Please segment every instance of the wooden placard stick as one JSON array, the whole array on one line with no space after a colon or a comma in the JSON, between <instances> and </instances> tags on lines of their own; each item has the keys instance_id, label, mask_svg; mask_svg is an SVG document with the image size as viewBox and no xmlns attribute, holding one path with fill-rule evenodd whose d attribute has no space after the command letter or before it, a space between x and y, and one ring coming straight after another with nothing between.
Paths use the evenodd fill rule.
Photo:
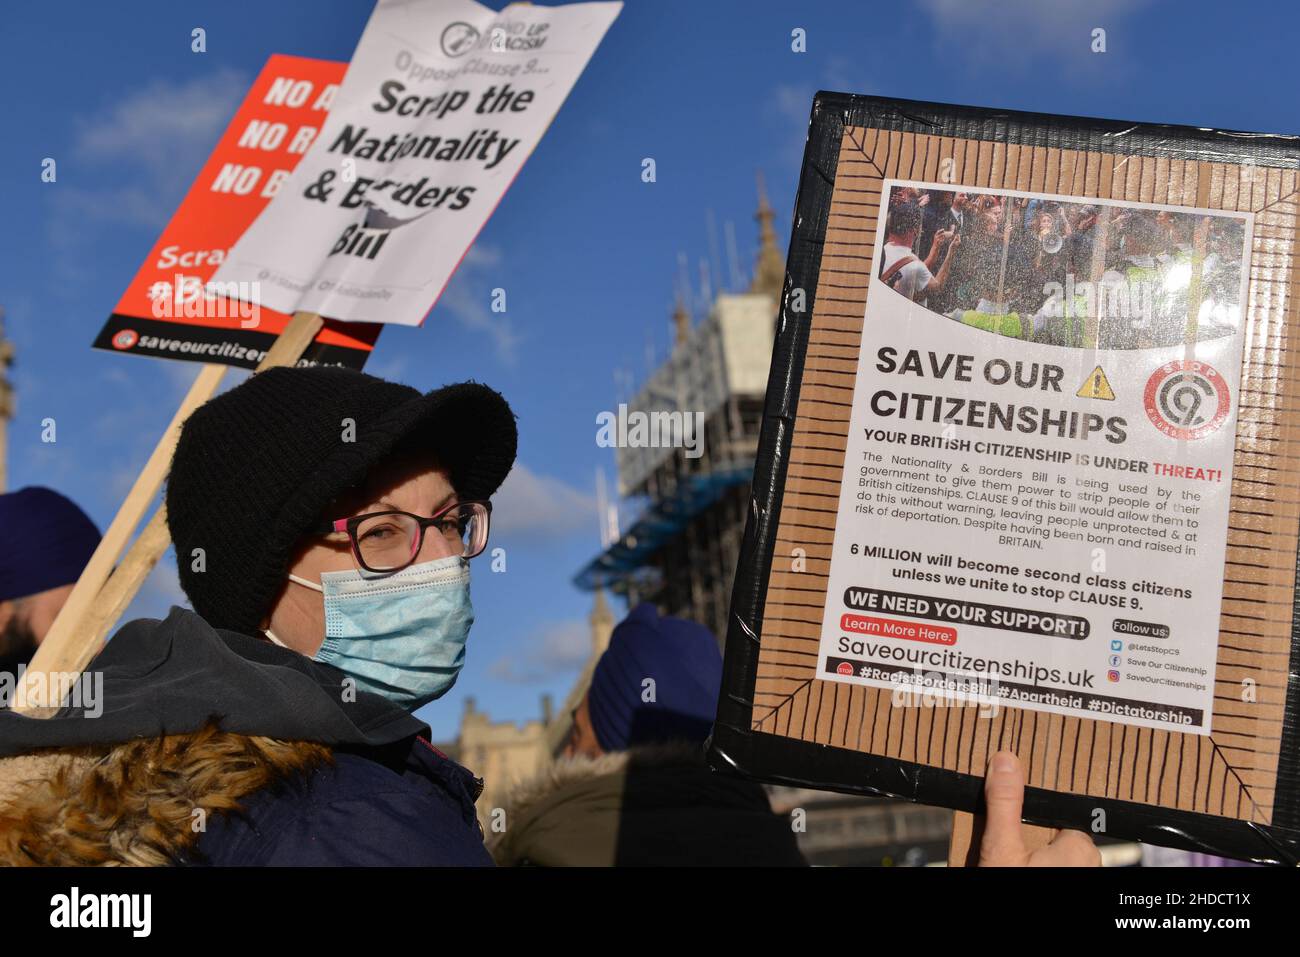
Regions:
<instances>
[{"instance_id":1,"label":"wooden placard stick","mask_svg":"<svg viewBox=\"0 0 1300 957\"><path fill-rule=\"evenodd\" d=\"M154 450L27 669L25 691L14 710L37 718L52 715L60 702L48 700L50 691L70 688L69 679L54 681L38 679L42 674L79 675L101 649L105 639L169 544L165 508L162 504L119 566L114 566L166 476L184 420L215 393L227 367L211 363L203 367ZM295 364L315 338L324 322L319 315L300 311L291 319L255 371Z\"/></svg>"},{"instance_id":2,"label":"wooden placard stick","mask_svg":"<svg viewBox=\"0 0 1300 957\"><path fill-rule=\"evenodd\" d=\"M50 682L33 680L37 674L78 673L84 665L85 644L80 624L95 603L103 585L157 493L166 474L181 425L190 414L213 394L225 372L225 366L210 364L203 366L116 514L29 665L24 680L25 694L20 695L14 710L26 713L49 705Z\"/></svg>"},{"instance_id":3,"label":"wooden placard stick","mask_svg":"<svg viewBox=\"0 0 1300 957\"><path fill-rule=\"evenodd\" d=\"M323 326L324 321L318 314L300 311L296 313L275 341L266 356L254 371L260 372L273 367L294 365L303 355Z\"/></svg>"}]
</instances>

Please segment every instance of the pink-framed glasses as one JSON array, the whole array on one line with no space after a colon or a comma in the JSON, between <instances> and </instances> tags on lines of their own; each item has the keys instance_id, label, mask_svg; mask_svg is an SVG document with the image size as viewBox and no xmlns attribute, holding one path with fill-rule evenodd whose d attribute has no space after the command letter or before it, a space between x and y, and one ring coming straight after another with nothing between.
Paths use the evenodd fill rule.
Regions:
<instances>
[{"instance_id":1,"label":"pink-framed glasses","mask_svg":"<svg viewBox=\"0 0 1300 957\"><path fill-rule=\"evenodd\" d=\"M348 534L352 555L361 569L378 573L398 571L412 564L422 548L426 529L434 527L462 558L470 559L480 554L487 545L492 504L487 501L461 501L448 506L430 517L422 517L408 512L396 510L372 512L331 521L321 527L319 534L326 535L334 532Z\"/></svg>"}]
</instances>

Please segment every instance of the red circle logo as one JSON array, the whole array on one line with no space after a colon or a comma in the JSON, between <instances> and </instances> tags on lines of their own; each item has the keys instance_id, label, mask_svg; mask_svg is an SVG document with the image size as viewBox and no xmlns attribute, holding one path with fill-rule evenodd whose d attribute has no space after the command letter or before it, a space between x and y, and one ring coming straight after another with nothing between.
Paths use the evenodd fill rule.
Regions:
<instances>
[{"instance_id":1,"label":"red circle logo","mask_svg":"<svg viewBox=\"0 0 1300 957\"><path fill-rule=\"evenodd\" d=\"M841 662L837 665L836 672L840 675L853 675L853 666L848 662Z\"/></svg>"},{"instance_id":2,"label":"red circle logo","mask_svg":"<svg viewBox=\"0 0 1300 957\"><path fill-rule=\"evenodd\" d=\"M1174 439L1189 440L1199 439L1217 430L1226 419L1231 408L1229 388L1223 376L1209 364L1195 360L1174 360L1159 367L1148 379L1144 393L1144 408L1153 425L1164 434Z\"/></svg>"},{"instance_id":3,"label":"red circle logo","mask_svg":"<svg viewBox=\"0 0 1300 957\"><path fill-rule=\"evenodd\" d=\"M130 329L122 329L113 336L111 341L112 345L115 349L122 350L130 349L134 347L138 341L139 337L135 331Z\"/></svg>"}]
</instances>

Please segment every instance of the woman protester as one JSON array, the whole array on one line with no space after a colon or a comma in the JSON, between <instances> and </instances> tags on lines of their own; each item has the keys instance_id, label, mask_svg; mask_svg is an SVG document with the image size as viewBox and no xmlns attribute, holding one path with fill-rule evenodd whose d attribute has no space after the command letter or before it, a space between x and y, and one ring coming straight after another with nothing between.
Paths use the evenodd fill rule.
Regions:
<instances>
[{"instance_id":1,"label":"woman protester","mask_svg":"<svg viewBox=\"0 0 1300 957\"><path fill-rule=\"evenodd\" d=\"M447 692L463 664L470 625L469 562L487 547L492 496L514 463L517 439L515 419L503 397L485 386L466 382L426 393L347 369L274 369L259 374L199 408L183 427L168 479L165 503L182 585L195 611L173 608L167 619L128 622L91 664L87 676L103 682L95 715L73 704L45 720L0 711L0 864L491 865L473 807L483 783L431 746L428 727L411 713Z\"/></svg>"}]
</instances>

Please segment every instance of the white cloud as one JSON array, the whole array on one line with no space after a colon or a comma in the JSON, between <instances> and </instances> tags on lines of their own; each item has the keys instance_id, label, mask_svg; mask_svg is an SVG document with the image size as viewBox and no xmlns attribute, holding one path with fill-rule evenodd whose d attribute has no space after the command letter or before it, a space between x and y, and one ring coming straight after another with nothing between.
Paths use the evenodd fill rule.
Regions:
<instances>
[{"instance_id":1,"label":"white cloud","mask_svg":"<svg viewBox=\"0 0 1300 957\"><path fill-rule=\"evenodd\" d=\"M498 680L515 684L539 684L549 679L581 668L587 661L592 651L589 625L579 618L546 624L523 642L518 653L502 656L489 666L489 674Z\"/></svg>"},{"instance_id":2,"label":"white cloud","mask_svg":"<svg viewBox=\"0 0 1300 957\"><path fill-rule=\"evenodd\" d=\"M60 160L57 180L51 191L52 214L48 221L49 239L58 253L55 264L58 276L66 282L80 282L90 275L81 254L101 236L103 227L123 226L158 230L166 223L244 96L250 81L242 71L226 68L180 83L156 80L118 100L109 110L76 120L70 160ZM81 184L98 177L104 184L92 188Z\"/></svg>"},{"instance_id":3,"label":"white cloud","mask_svg":"<svg viewBox=\"0 0 1300 957\"><path fill-rule=\"evenodd\" d=\"M537 474L518 461L493 499L492 536L531 537L553 537L587 530L594 540L598 532L594 494L579 490L556 478Z\"/></svg>"},{"instance_id":4,"label":"white cloud","mask_svg":"<svg viewBox=\"0 0 1300 957\"><path fill-rule=\"evenodd\" d=\"M873 83L861 72L861 61L840 55L833 55L828 58L822 73L822 88L829 91L864 94L871 93L874 88ZM811 97L805 110L811 110Z\"/></svg>"},{"instance_id":5,"label":"white cloud","mask_svg":"<svg viewBox=\"0 0 1300 957\"><path fill-rule=\"evenodd\" d=\"M814 96L819 89L831 92L862 94L871 93L875 85L862 73L860 62L842 55L831 55L826 58L814 83L784 83L777 86L769 99L780 115L803 126L809 123Z\"/></svg>"},{"instance_id":6,"label":"white cloud","mask_svg":"<svg viewBox=\"0 0 1300 957\"><path fill-rule=\"evenodd\" d=\"M455 320L467 328L486 333L492 339L498 360L512 366L517 358L517 350L522 338L507 312L494 312L490 309L493 288L505 288L507 295L507 310L509 305L509 290L501 269L502 256L498 248L478 243L471 246L438 303L438 307L447 310Z\"/></svg>"},{"instance_id":7,"label":"white cloud","mask_svg":"<svg viewBox=\"0 0 1300 957\"><path fill-rule=\"evenodd\" d=\"M401 352L386 356L377 361L373 354L367 362L365 370L368 374L394 382L405 382L409 364L409 353ZM393 332L389 329L388 334Z\"/></svg>"},{"instance_id":8,"label":"white cloud","mask_svg":"<svg viewBox=\"0 0 1300 957\"><path fill-rule=\"evenodd\" d=\"M85 418L77 427L88 428L107 449L86 468L96 475L99 486L113 504L123 501L158 442L173 408L180 404L204 366L195 362L128 360L115 360L100 373L107 384L114 401L83 409ZM244 370L227 369L222 381L223 391L248 377Z\"/></svg>"},{"instance_id":9,"label":"white cloud","mask_svg":"<svg viewBox=\"0 0 1300 957\"><path fill-rule=\"evenodd\" d=\"M1060 64L1067 60L1078 61L1090 56L1091 30L1099 27L1109 30L1119 25L1121 19L1150 4L1150 0L982 0L918 0L920 8L930 16L943 45L954 48L974 64L1024 67L1029 60L1050 59Z\"/></svg>"},{"instance_id":10,"label":"white cloud","mask_svg":"<svg viewBox=\"0 0 1300 957\"><path fill-rule=\"evenodd\" d=\"M81 158L94 161L126 162L174 182L188 183L201 165L248 89L250 79L241 71L226 67L180 84L158 80L120 99L112 108L91 119L78 121L74 151Z\"/></svg>"},{"instance_id":11,"label":"white cloud","mask_svg":"<svg viewBox=\"0 0 1300 957\"><path fill-rule=\"evenodd\" d=\"M875 85L861 72L861 63L840 54L826 57L815 83L784 83L777 86L769 98L779 119L797 134L788 138L784 157L787 163L797 168L802 164L805 132L810 121L814 96L820 90L843 93L866 94L874 91Z\"/></svg>"},{"instance_id":12,"label":"white cloud","mask_svg":"<svg viewBox=\"0 0 1300 957\"><path fill-rule=\"evenodd\" d=\"M807 123L810 117L812 104L816 89L811 85L787 84L778 85L770 99L777 112L786 119L794 123Z\"/></svg>"},{"instance_id":13,"label":"white cloud","mask_svg":"<svg viewBox=\"0 0 1300 957\"><path fill-rule=\"evenodd\" d=\"M90 226L109 224L135 227L162 228L174 210L168 202L161 200L158 193L151 188L131 185L124 185L95 190L66 185L53 194L55 209L60 219L51 226L52 239L66 241L75 240Z\"/></svg>"}]
</instances>

